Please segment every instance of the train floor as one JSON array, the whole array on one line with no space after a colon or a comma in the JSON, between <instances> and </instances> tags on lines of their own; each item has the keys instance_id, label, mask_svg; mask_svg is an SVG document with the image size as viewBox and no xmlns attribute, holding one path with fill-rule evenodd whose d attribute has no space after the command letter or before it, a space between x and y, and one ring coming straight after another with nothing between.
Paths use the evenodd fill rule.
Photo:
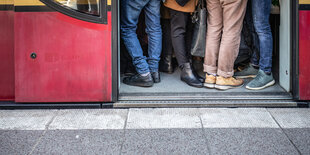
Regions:
<instances>
[{"instance_id":1,"label":"train floor","mask_svg":"<svg viewBox=\"0 0 310 155\"><path fill-rule=\"evenodd\" d=\"M197 88L189 86L182 81L180 79L180 70L176 70L173 74L161 73L161 82L157 84L154 84L154 86L149 88L147 88L131 86L124 84L121 79L120 88L120 94L124 93L128 94L133 93L193 93L197 92L202 93L208 93L208 92L212 93L219 92L217 93L226 92L235 92L233 93L242 92L242 93L249 92L264 92L262 93L271 92L277 92L282 93L286 92L277 82L275 85L262 90L255 91L246 89L245 86L251 79L245 79L245 82L243 86L239 88L231 89L225 91L221 91L216 89L201 88ZM120 78L123 79L123 77Z\"/></svg>"}]
</instances>

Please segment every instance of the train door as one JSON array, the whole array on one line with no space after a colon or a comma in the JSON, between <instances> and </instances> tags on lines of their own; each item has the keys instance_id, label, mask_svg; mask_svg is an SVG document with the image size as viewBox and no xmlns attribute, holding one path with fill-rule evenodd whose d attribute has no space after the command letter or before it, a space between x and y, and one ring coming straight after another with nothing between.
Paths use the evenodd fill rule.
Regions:
<instances>
[{"instance_id":1,"label":"train door","mask_svg":"<svg viewBox=\"0 0 310 155\"><path fill-rule=\"evenodd\" d=\"M0 90L0 101L14 101L14 47L14 9L13 11L14 1L12 0L1 0L0 3L0 37Z\"/></svg>"},{"instance_id":2,"label":"train door","mask_svg":"<svg viewBox=\"0 0 310 155\"><path fill-rule=\"evenodd\" d=\"M296 23L295 28L296 35L298 39L295 42L295 46L298 52L293 56L298 57L299 57L298 61L295 63L299 64L294 68L295 72L297 78L294 85L297 87L293 88L298 92L294 95L301 100L310 100L310 80L309 75L310 77L310 71L309 67L310 63L310 13L310 0L299 0L299 6L297 10L296 14L298 14L299 18L295 18Z\"/></svg>"},{"instance_id":3,"label":"train door","mask_svg":"<svg viewBox=\"0 0 310 155\"><path fill-rule=\"evenodd\" d=\"M15 0L15 68L15 102L112 102L112 95L111 36L112 27L111 22L111 1L101 0L41 0Z\"/></svg>"},{"instance_id":4,"label":"train door","mask_svg":"<svg viewBox=\"0 0 310 155\"><path fill-rule=\"evenodd\" d=\"M213 89L199 88L190 87L180 80L180 72L178 69L172 74L161 73L162 77L162 82L153 86L152 88L144 88L129 86L122 83L122 78L127 75L119 74L120 83L119 84L119 102L115 106L159 106L166 101L171 101L168 106L175 104L187 106L191 104L197 106L197 105L236 106L235 103L240 102L239 106L257 106L261 105L266 106L296 106L296 102L292 102L294 98L293 93L292 83L295 79L292 73L292 67L296 66L294 58L292 56L292 42L296 39L292 35L292 17L292 10L296 9L297 6L291 1L281 1L280 7L279 24L277 27L273 27L274 41L273 72L277 83L273 86L259 91L248 90L244 87L225 91L221 91ZM120 49L120 53L125 52L127 50L121 47ZM252 79L246 79L245 84L249 82ZM137 105L137 101L142 103Z\"/></svg>"}]
</instances>

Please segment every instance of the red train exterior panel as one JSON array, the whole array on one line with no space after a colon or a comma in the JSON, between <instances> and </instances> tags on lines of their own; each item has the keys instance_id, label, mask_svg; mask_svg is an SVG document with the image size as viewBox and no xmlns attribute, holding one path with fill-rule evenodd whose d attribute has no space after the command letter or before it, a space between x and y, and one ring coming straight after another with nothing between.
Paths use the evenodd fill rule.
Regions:
<instances>
[{"instance_id":1,"label":"red train exterior panel","mask_svg":"<svg viewBox=\"0 0 310 155\"><path fill-rule=\"evenodd\" d=\"M299 11L299 82L300 100L310 100L310 11Z\"/></svg>"},{"instance_id":2,"label":"red train exterior panel","mask_svg":"<svg viewBox=\"0 0 310 155\"><path fill-rule=\"evenodd\" d=\"M16 81L15 88L16 102L110 102L112 85L111 73L112 69L111 62L111 13L108 14L108 25L86 22L55 12L15 12L15 67ZM31 58L31 53L35 53L36 58Z\"/></svg>"},{"instance_id":3,"label":"red train exterior panel","mask_svg":"<svg viewBox=\"0 0 310 155\"><path fill-rule=\"evenodd\" d=\"M0 101L14 101L14 93L15 95L14 88L14 11L10 11L4 10L0 12Z\"/></svg>"}]
</instances>

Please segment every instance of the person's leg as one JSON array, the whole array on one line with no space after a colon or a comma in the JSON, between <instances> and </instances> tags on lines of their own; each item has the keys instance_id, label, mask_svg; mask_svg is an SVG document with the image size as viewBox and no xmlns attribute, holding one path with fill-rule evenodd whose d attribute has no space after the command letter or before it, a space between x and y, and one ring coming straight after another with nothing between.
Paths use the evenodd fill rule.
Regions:
<instances>
[{"instance_id":1,"label":"person's leg","mask_svg":"<svg viewBox=\"0 0 310 155\"><path fill-rule=\"evenodd\" d=\"M238 55L240 43L241 34L243 23L244 16L245 16L247 0L233 0L229 1L225 0L220 0L223 8L223 30L220 47L219 51L218 64L218 68L217 73L219 76L216 81L215 87L219 89L227 89L241 86L243 83L243 81L239 79L236 79L232 77L234 73L233 69L234 65L234 62Z\"/></svg>"},{"instance_id":2,"label":"person's leg","mask_svg":"<svg viewBox=\"0 0 310 155\"><path fill-rule=\"evenodd\" d=\"M253 0L252 3L252 11L253 21L256 33L257 33L259 41L260 57L259 63L260 69L267 73L271 73L272 63L272 59L273 41L270 24L269 25L269 20L271 4L271 0Z\"/></svg>"},{"instance_id":3,"label":"person's leg","mask_svg":"<svg viewBox=\"0 0 310 155\"><path fill-rule=\"evenodd\" d=\"M207 26L206 43L206 47L204 61L204 72L208 72L207 73L216 75L217 71L217 63L221 38L223 25L223 12L220 0L206 0L207 4L208 17L207 18Z\"/></svg>"},{"instance_id":4,"label":"person's leg","mask_svg":"<svg viewBox=\"0 0 310 155\"><path fill-rule=\"evenodd\" d=\"M173 46L172 48L171 32L170 19L166 19L162 18L161 20L162 28L162 34L163 32L162 39L162 53L160 63L160 70L161 72L172 73L174 72L174 67L172 62Z\"/></svg>"},{"instance_id":5,"label":"person's leg","mask_svg":"<svg viewBox=\"0 0 310 155\"><path fill-rule=\"evenodd\" d=\"M259 65L260 69L257 75L251 82L247 84L246 88L256 90L264 89L265 88L273 85L275 82L271 71L272 67L272 60L273 40L271 30L269 22L270 10L271 4L271 0L253 0L252 3L252 12L254 27L259 39L260 56Z\"/></svg>"},{"instance_id":6,"label":"person's leg","mask_svg":"<svg viewBox=\"0 0 310 155\"><path fill-rule=\"evenodd\" d=\"M205 77L204 86L208 88L214 88L215 86L216 81L217 65L218 56L221 38L223 26L223 12L220 0L206 0L208 14L209 14L207 18L207 26L206 43L206 47L204 60L203 69L206 73Z\"/></svg>"},{"instance_id":7,"label":"person's leg","mask_svg":"<svg viewBox=\"0 0 310 155\"><path fill-rule=\"evenodd\" d=\"M148 2L137 0L121 0L121 20L120 22L121 36L128 51L133 60L133 63L135 67L137 72L140 74L145 74L150 72L148 64L144 55L143 57L143 51L139 42L136 32L138 20L140 13L144 6Z\"/></svg>"},{"instance_id":8,"label":"person's leg","mask_svg":"<svg viewBox=\"0 0 310 155\"><path fill-rule=\"evenodd\" d=\"M233 76L233 70L234 62L239 52L240 40L241 36L240 36L242 28L243 21L246 9L247 0L235 0L231 1L221 0L223 4L223 13L224 11L223 18L223 32L220 46L218 62L218 69L217 74L224 77L229 77Z\"/></svg>"},{"instance_id":9,"label":"person's leg","mask_svg":"<svg viewBox=\"0 0 310 155\"><path fill-rule=\"evenodd\" d=\"M188 13L177 11L170 9L171 21L171 35L173 48L179 65L181 70L181 80L188 84L188 85L201 88L203 86L202 84L193 72L192 67L188 58L187 44L189 44L185 41L186 39L186 32L187 24L189 17L189 13Z\"/></svg>"},{"instance_id":10,"label":"person's leg","mask_svg":"<svg viewBox=\"0 0 310 155\"><path fill-rule=\"evenodd\" d=\"M148 56L149 54L148 60L149 68L151 72L158 72L158 66L162 49L162 31L160 23L160 0L150 0L148 4L144 7L145 16L146 32L148 36Z\"/></svg>"},{"instance_id":11,"label":"person's leg","mask_svg":"<svg viewBox=\"0 0 310 155\"><path fill-rule=\"evenodd\" d=\"M252 0L248 0L247 9L245 19L247 21L250 33L251 33L252 41L252 53L250 62L252 66L258 67L259 65L259 40L257 35L255 31L253 20L252 11Z\"/></svg>"},{"instance_id":12,"label":"person's leg","mask_svg":"<svg viewBox=\"0 0 310 155\"><path fill-rule=\"evenodd\" d=\"M250 41L251 45L250 63L245 66L245 68L241 67L243 69L239 70L240 69L238 66L238 71L234 73L234 77L239 78L255 78L258 72L259 64L259 43L257 35L255 31L253 22L252 13L252 5L251 0L248 0L247 8L245 17L244 18L245 24L244 25L249 32L249 37L251 37ZM240 49L242 45L241 43L240 47ZM244 27L243 30L245 29Z\"/></svg>"},{"instance_id":13,"label":"person's leg","mask_svg":"<svg viewBox=\"0 0 310 155\"><path fill-rule=\"evenodd\" d=\"M95 0L88 0L90 6L89 9L90 14L99 15L98 9L99 5L99 3Z\"/></svg>"},{"instance_id":14,"label":"person's leg","mask_svg":"<svg viewBox=\"0 0 310 155\"><path fill-rule=\"evenodd\" d=\"M179 65L181 65L185 63L189 63L188 56L187 58L186 43L185 41L186 37L186 32L187 22L189 15L189 13L188 13L177 11L170 9L170 13L171 19L170 24L171 22L171 36L173 48Z\"/></svg>"},{"instance_id":15,"label":"person's leg","mask_svg":"<svg viewBox=\"0 0 310 155\"><path fill-rule=\"evenodd\" d=\"M146 60L146 56L143 56L143 51L140 44L136 33L137 25L140 13L143 8L148 2L149 1L131 0L121 0L121 22L120 26L121 30L121 36L128 51L128 52L132 58L132 60L138 74L129 77L125 77L123 80L124 83L129 85L147 87L153 86L153 79L150 73L149 66Z\"/></svg>"}]
</instances>

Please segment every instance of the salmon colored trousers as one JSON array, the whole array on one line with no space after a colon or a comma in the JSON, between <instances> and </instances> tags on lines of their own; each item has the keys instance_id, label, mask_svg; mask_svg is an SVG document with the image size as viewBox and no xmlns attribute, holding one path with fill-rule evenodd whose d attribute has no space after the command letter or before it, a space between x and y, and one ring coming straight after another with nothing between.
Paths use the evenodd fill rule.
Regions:
<instances>
[{"instance_id":1,"label":"salmon colored trousers","mask_svg":"<svg viewBox=\"0 0 310 155\"><path fill-rule=\"evenodd\" d=\"M207 4L208 15L207 22L208 25L206 39L206 47L204 63L204 72L211 74L216 74L227 78L233 76L233 72L234 62L238 55L240 43L242 26L246 10L247 0L206 0Z\"/></svg>"}]
</instances>

